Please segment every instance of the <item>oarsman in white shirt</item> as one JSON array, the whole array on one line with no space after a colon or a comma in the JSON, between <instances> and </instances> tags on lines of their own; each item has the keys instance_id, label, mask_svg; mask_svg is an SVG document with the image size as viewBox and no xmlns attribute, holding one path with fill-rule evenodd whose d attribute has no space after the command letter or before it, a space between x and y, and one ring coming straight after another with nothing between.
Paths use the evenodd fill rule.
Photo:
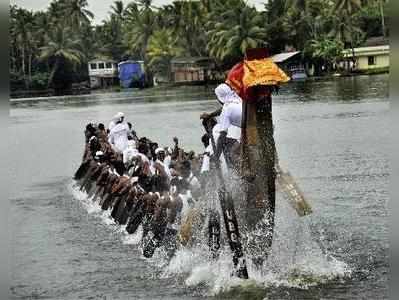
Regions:
<instances>
[{"instance_id":1,"label":"oarsman in white shirt","mask_svg":"<svg viewBox=\"0 0 399 300\"><path fill-rule=\"evenodd\" d=\"M156 156L156 160L154 164L154 168L158 171L159 171L161 176L166 176L168 180L170 180L172 176L168 165L165 164L165 159L166 155L165 154L165 150L162 148L157 148L155 151Z\"/></svg>"},{"instance_id":2,"label":"oarsman in white shirt","mask_svg":"<svg viewBox=\"0 0 399 300\"><path fill-rule=\"evenodd\" d=\"M136 167L137 163L137 160L140 159L138 150L136 149L136 145L135 141L131 140L128 141L128 146L123 152L123 162L129 175L131 175L132 171L135 171L133 170L129 171L132 167Z\"/></svg>"},{"instance_id":3,"label":"oarsman in white shirt","mask_svg":"<svg viewBox=\"0 0 399 300\"><path fill-rule=\"evenodd\" d=\"M230 88L231 87L224 83L218 86L215 90L218 102L223 105L221 108L209 114L205 113L201 115L201 119L208 119L220 115L219 117L218 124L214 127L214 131L217 130L218 136L214 135L217 146L216 152L213 156L215 159L220 157L222 153L227 147L228 137L230 141L240 141L241 131L242 102L242 100L234 90ZM231 164L230 152L226 158Z\"/></svg>"},{"instance_id":4,"label":"oarsman in white shirt","mask_svg":"<svg viewBox=\"0 0 399 300\"><path fill-rule=\"evenodd\" d=\"M231 103L226 106L224 106L219 120L219 137L217 141L217 145L216 150L215 157L218 158L222 152L226 145L228 132L230 128L235 127L241 128L242 110L242 103Z\"/></svg>"},{"instance_id":5,"label":"oarsman in white shirt","mask_svg":"<svg viewBox=\"0 0 399 300\"><path fill-rule=\"evenodd\" d=\"M108 128L111 132L112 129L121 118L124 118L124 113L120 112L118 112L112 119L110 123L109 124Z\"/></svg>"},{"instance_id":6,"label":"oarsman in white shirt","mask_svg":"<svg viewBox=\"0 0 399 300\"><path fill-rule=\"evenodd\" d=\"M205 120L208 119L219 116L222 112L223 108L231 103L242 103L241 99L238 95L230 86L225 83L221 83L223 84L218 85L215 90L215 94L219 103L223 106L213 112L209 113L205 113L201 114L200 118Z\"/></svg>"},{"instance_id":7,"label":"oarsman in white shirt","mask_svg":"<svg viewBox=\"0 0 399 300\"><path fill-rule=\"evenodd\" d=\"M162 148L157 148L155 151L156 159L152 166L153 170L153 182L155 190L155 191L159 192L163 195L167 195L168 191L169 193L170 186L169 186L171 178L172 178L170 170L164 163L165 155L165 150Z\"/></svg>"},{"instance_id":8,"label":"oarsman in white shirt","mask_svg":"<svg viewBox=\"0 0 399 300\"><path fill-rule=\"evenodd\" d=\"M115 121L115 124L111 126L111 123L110 125L111 127L108 139L109 143L111 144L115 151L121 153L127 148L128 144L128 139L129 129L128 124L124 121L124 117L123 113L118 113L119 117L119 119Z\"/></svg>"},{"instance_id":9,"label":"oarsman in white shirt","mask_svg":"<svg viewBox=\"0 0 399 300\"><path fill-rule=\"evenodd\" d=\"M168 148L165 148L165 151L166 155L164 160L164 164L169 168L171 164L172 160L171 156L173 151L170 147L166 147Z\"/></svg>"},{"instance_id":10,"label":"oarsman in white shirt","mask_svg":"<svg viewBox=\"0 0 399 300\"><path fill-rule=\"evenodd\" d=\"M189 186L188 189L190 196L196 199L200 196L201 189L201 185L199 181L196 176L192 173L191 165L190 161L186 160L185 160L181 162L180 170L180 174L182 178L186 180Z\"/></svg>"}]
</instances>

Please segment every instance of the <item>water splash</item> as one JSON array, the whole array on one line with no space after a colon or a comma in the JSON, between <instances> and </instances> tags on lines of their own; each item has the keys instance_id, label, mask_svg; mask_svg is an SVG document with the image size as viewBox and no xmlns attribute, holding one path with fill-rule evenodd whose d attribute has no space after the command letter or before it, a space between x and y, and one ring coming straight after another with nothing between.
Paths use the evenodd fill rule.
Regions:
<instances>
[{"instance_id":1,"label":"water splash","mask_svg":"<svg viewBox=\"0 0 399 300\"><path fill-rule=\"evenodd\" d=\"M234 269L230 250L226 244L216 260L211 257L206 243L198 243L191 247L178 249L170 261L163 247L158 248L151 259L147 259L147 262L162 270L161 278L170 278L178 276L184 278L187 286L194 287L198 286L205 287L206 296L214 296L235 289L242 289L255 288L266 289L276 287L307 289L336 279L349 278L352 272L348 265L322 250L322 241L313 239L311 231L311 217L298 218L294 210L279 195L276 204L276 224L272 248L267 259L260 268L255 266L251 260L251 253L246 252L250 280L242 280L232 276ZM115 233L121 236L122 244L132 245L140 248L143 230L141 225L134 234L129 235L125 230L126 226L117 225L110 216L111 210L102 211L100 206L79 189L75 184L70 184L70 190L75 199L79 201L89 214L99 217L104 224L115 226ZM246 234L251 237L263 234L255 231ZM205 224L199 231L203 238L206 231Z\"/></svg>"},{"instance_id":2,"label":"water splash","mask_svg":"<svg viewBox=\"0 0 399 300\"><path fill-rule=\"evenodd\" d=\"M122 239L123 243L123 244L132 245L139 245L141 241L143 234L143 229L142 225L140 225L134 234L128 234L125 230L125 234Z\"/></svg>"}]
</instances>

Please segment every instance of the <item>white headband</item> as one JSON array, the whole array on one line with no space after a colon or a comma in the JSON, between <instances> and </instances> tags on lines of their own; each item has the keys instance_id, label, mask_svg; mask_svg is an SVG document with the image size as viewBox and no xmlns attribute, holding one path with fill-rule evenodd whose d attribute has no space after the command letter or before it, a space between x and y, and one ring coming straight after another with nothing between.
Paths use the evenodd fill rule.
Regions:
<instances>
[{"instance_id":1,"label":"white headband","mask_svg":"<svg viewBox=\"0 0 399 300\"><path fill-rule=\"evenodd\" d=\"M231 89L227 84L223 83L219 85L218 85L215 90L215 93L219 101L224 104L233 103L239 103L242 101L241 99L234 90Z\"/></svg>"},{"instance_id":2,"label":"white headband","mask_svg":"<svg viewBox=\"0 0 399 300\"><path fill-rule=\"evenodd\" d=\"M158 154L160 152L165 152L165 150L164 149L159 147L159 149L158 147L155 151L155 154Z\"/></svg>"}]
</instances>

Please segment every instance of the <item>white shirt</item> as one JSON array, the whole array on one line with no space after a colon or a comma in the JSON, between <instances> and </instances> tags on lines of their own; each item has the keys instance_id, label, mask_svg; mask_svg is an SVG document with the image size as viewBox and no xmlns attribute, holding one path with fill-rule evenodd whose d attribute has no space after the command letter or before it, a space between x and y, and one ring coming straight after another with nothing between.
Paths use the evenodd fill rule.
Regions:
<instances>
[{"instance_id":1,"label":"white shirt","mask_svg":"<svg viewBox=\"0 0 399 300\"><path fill-rule=\"evenodd\" d=\"M128 123L123 122L115 125L110 132L109 137L109 143L114 146L114 149L119 152L122 152L127 148L128 144L128 136L129 128L127 124Z\"/></svg>"},{"instance_id":2,"label":"white shirt","mask_svg":"<svg viewBox=\"0 0 399 300\"><path fill-rule=\"evenodd\" d=\"M134 148L129 147L123 151L123 163L125 164L131 161L133 158L138 156L139 155L138 150Z\"/></svg>"},{"instance_id":3,"label":"white shirt","mask_svg":"<svg viewBox=\"0 0 399 300\"><path fill-rule=\"evenodd\" d=\"M219 158L220 160L221 168L223 175L227 175L228 174L228 170L226 160L223 153L222 153ZM218 129L219 131L220 125L218 124L214 126L213 131L213 135L215 138L215 144L217 144L217 139L219 136L220 135ZM209 171L210 167L210 159L208 160L209 159L205 160L204 158L201 172L204 171ZM213 148L210 141L210 145L206 148L206 152L210 154L211 155L213 155Z\"/></svg>"},{"instance_id":4,"label":"white shirt","mask_svg":"<svg viewBox=\"0 0 399 300\"><path fill-rule=\"evenodd\" d=\"M228 129L227 133L227 137L239 141L241 140L241 128L237 126L231 125Z\"/></svg>"},{"instance_id":5,"label":"white shirt","mask_svg":"<svg viewBox=\"0 0 399 300\"><path fill-rule=\"evenodd\" d=\"M169 168L172 160L170 155L166 155L165 159L164 160L164 164L167 165L165 166Z\"/></svg>"},{"instance_id":6,"label":"white shirt","mask_svg":"<svg viewBox=\"0 0 399 300\"><path fill-rule=\"evenodd\" d=\"M203 156L202 164L200 174L201 172L201 174L210 170L210 157L207 151Z\"/></svg>"},{"instance_id":7,"label":"white shirt","mask_svg":"<svg viewBox=\"0 0 399 300\"><path fill-rule=\"evenodd\" d=\"M217 146L217 142L220 135L221 129L220 123L220 119L219 117L218 123L213 127L212 132L213 138L214 136L215 143ZM211 150L212 148L211 139L210 141L209 139L210 144L209 146ZM214 153L212 152L211 152L212 154Z\"/></svg>"},{"instance_id":8,"label":"white shirt","mask_svg":"<svg viewBox=\"0 0 399 300\"><path fill-rule=\"evenodd\" d=\"M108 129L111 130L112 130L112 129L116 124L116 123L113 119L109 124Z\"/></svg>"},{"instance_id":9,"label":"white shirt","mask_svg":"<svg viewBox=\"0 0 399 300\"><path fill-rule=\"evenodd\" d=\"M156 163L159 163L164 169L164 170L170 180L172 178L171 173L169 168L165 163L160 161L158 158L156 161ZM154 169L154 174L155 172L155 167Z\"/></svg>"},{"instance_id":10,"label":"white shirt","mask_svg":"<svg viewBox=\"0 0 399 300\"><path fill-rule=\"evenodd\" d=\"M149 169L152 175L155 175L156 171L155 167L154 166L155 162L151 159L150 161L149 159Z\"/></svg>"},{"instance_id":11,"label":"white shirt","mask_svg":"<svg viewBox=\"0 0 399 300\"><path fill-rule=\"evenodd\" d=\"M151 173L150 165L150 161L147 156L141 153L138 153L139 158L140 157L143 169L143 172L147 175L151 175L147 173L149 172Z\"/></svg>"},{"instance_id":12,"label":"white shirt","mask_svg":"<svg viewBox=\"0 0 399 300\"><path fill-rule=\"evenodd\" d=\"M231 125L242 128L241 127L242 111L242 104L240 103L230 103L224 105L220 117L219 122L220 126L219 130L221 131L225 131L227 132Z\"/></svg>"},{"instance_id":13,"label":"white shirt","mask_svg":"<svg viewBox=\"0 0 399 300\"><path fill-rule=\"evenodd\" d=\"M226 104L234 102L239 102L243 101L241 99L235 91L230 88L231 87L224 83L223 83L219 85L218 85L215 90L215 93L218 99L221 103Z\"/></svg>"}]
</instances>

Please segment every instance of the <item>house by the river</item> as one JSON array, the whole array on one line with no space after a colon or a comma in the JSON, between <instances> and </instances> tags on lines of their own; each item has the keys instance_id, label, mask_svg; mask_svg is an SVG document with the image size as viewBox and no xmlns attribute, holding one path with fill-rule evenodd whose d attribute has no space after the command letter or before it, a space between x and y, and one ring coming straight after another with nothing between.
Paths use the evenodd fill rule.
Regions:
<instances>
[{"instance_id":1,"label":"house by the river","mask_svg":"<svg viewBox=\"0 0 399 300\"><path fill-rule=\"evenodd\" d=\"M280 53L272 56L271 59L282 69L294 80L305 79L308 75L306 71L305 64L301 51L292 51L290 52Z\"/></svg>"},{"instance_id":2,"label":"house by the river","mask_svg":"<svg viewBox=\"0 0 399 300\"><path fill-rule=\"evenodd\" d=\"M174 83L183 84L197 84L206 83L213 79L212 71L215 67L215 63L214 60L208 57L186 57L184 58L175 58L171 61L171 65L172 79Z\"/></svg>"},{"instance_id":3,"label":"house by the river","mask_svg":"<svg viewBox=\"0 0 399 300\"><path fill-rule=\"evenodd\" d=\"M118 65L116 61L104 59L96 59L88 62L88 69L90 80L90 88L105 88L113 85L118 82Z\"/></svg>"},{"instance_id":4,"label":"house by the river","mask_svg":"<svg viewBox=\"0 0 399 300\"><path fill-rule=\"evenodd\" d=\"M343 54L344 60L340 63L340 67L352 72L366 73L370 73L389 72L390 62L390 48L389 41L385 39L381 38L375 38L367 40L363 47L359 47L354 49L344 49ZM353 55L354 53L355 60L353 60ZM355 61L355 64L352 62Z\"/></svg>"}]
</instances>

